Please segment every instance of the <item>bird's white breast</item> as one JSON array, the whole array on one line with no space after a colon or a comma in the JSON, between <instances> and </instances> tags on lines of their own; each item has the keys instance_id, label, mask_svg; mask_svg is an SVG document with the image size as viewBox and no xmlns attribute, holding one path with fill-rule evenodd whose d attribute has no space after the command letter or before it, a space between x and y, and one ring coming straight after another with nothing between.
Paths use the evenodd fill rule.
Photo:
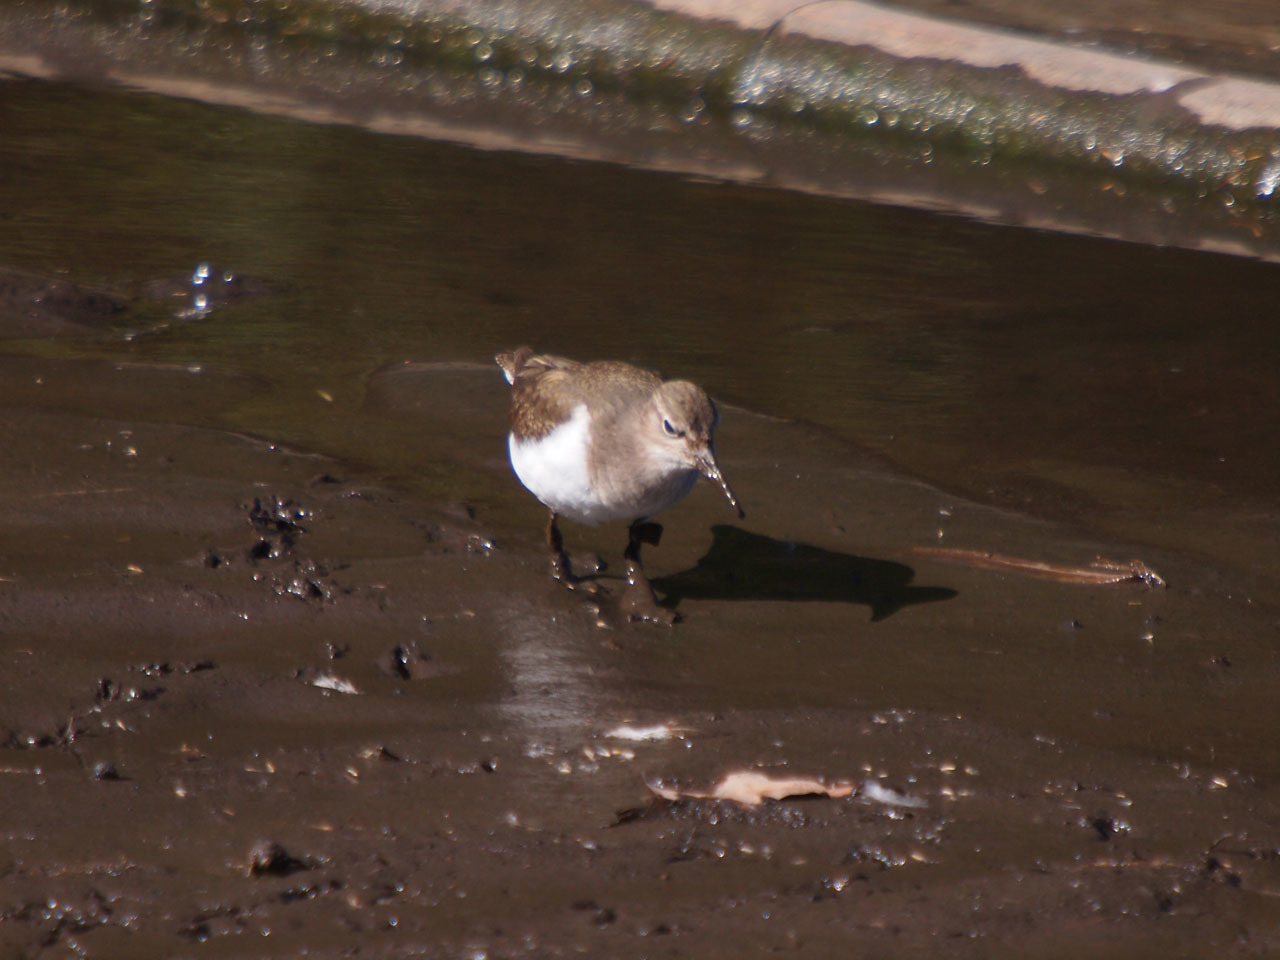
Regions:
<instances>
[{"instance_id":1,"label":"bird's white breast","mask_svg":"<svg viewBox=\"0 0 1280 960\"><path fill-rule=\"evenodd\" d=\"M586 405L578 405L567 420L540 439L520 440L513 434L509 435L509 454L512 467L523 485L551 509L572 519L591 524L614 518L603 514L602 506L588 476L588 447L590 440L590 418Z\"/></svg>"}]
</instances>

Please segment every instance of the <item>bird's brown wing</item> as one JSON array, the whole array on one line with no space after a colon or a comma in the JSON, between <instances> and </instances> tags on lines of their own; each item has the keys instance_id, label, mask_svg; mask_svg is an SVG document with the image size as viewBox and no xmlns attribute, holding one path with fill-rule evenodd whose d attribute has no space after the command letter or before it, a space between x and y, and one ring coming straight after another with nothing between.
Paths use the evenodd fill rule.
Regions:
<instances>
[{"instance_id":1,"label":"bird's brown wing","mask_svg":"<svg viewBox=\"0 0 1280 960\"><path fill-rule=\"evenodd\" d=\"M509 383L514 384L522 376L535 376L550 370L572 370L582 367L580 363L564 357L547 354L536 354L529 346L522 346L514 350L502 351L493 358L503 371Z\"/></svg>"},{"instance_id":2,"label":"bird's brown wing","mask_svg":"<svg viewBox=\"0 0 1280 960\"><path fill-rule=\"evenodd\" d=\"M570 416L572 410L582 402L582 396L574 386L571 373L582 366L578 362L554 355L536 354L526 345L515 350L501 352L494 358L512 385L512 399L509 418L511 431L520 439L537 439L544 436Z\"/></svg>"}]
</instances>

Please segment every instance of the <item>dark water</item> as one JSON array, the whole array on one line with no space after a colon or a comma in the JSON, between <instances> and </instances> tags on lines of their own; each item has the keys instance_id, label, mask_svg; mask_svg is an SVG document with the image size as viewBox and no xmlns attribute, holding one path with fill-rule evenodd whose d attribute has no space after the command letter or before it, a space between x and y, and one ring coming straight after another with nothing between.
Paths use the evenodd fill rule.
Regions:
<instances>
[{"instance_id":1,"label":"dark water","mask_svg":"<svg viewBox=\"0 0 1280 960\"><path fill-rule=\"evenodd\" d=\"M433 475L420 453L378 424L352 420L363 377L383 363L405 360L485 360L495 348L522 342L580 357L620 356L701 380L720 398L777 416L807 420L873 449L951 489L1037 514L1072 518L1098 530L1275 568L1277 445L1270 441L1280 406L1280 333L1272 306L1276 267L1219 257L987 227L935 216L605 167L472 151L330 127L316 127L155 98L9 80L2 87L4 263L119 291L208 262L287 283L285 295L122 341L117 335L24 349L225 367L250 373L272 385L249 404L219 412L225 423L373 462L395 473ZM143 310L119 319L116 331L144 329L158 319Z\"/></svg>"}]
</instances>

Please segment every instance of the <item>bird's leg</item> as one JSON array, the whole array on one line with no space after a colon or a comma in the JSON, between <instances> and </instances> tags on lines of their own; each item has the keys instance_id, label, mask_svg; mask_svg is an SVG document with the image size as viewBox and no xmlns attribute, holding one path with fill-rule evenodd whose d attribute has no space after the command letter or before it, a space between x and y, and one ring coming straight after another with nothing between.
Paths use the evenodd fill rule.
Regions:
<instances>
[{"instance_id":1,"label":"bird's leg","mask_svg":"<svg viewBox=\"0 0 1280 960\"><path fill-rule=\"evenodd\" d=\"M547 543L552 552L551 561L552 575L554 579L565 581L572 579L569 559L563 548L563 539L557 524L557 514L553 509L549 514L546 530Z\"/></svg>"},{"instance_id":2,"label":"bird's leg","mask_svg":"<svg viewBox=\"0 0 1280 960\"><path fill-rule=\"evenodd\" d=\"M569 558L563 547L563 538L558 528L556 511L552 510L549 515L546 531L546 539L551 551L551 576L570 589L580 589L593 594L598 589L594 582L583 580L573 575Z\"/></svg>"},{"instance_id":3,"label":"bird's leg","mask_svg":"<svg viewBox=\"0 0 1280 960\"><path fill-rule=\"evenodd\" d=\"M663 530L660 524L649 521L634 521L629 528L629 542L624 554L625 559L639 566L641 562L640 551L643 544L655 546L659 545Z\"/></svg>"},{"instance_id":4,"label":"bird's leg","mask_svg":"<svg viewBox=\"0 0 1280 960\"><path fill-rule=\"evenodd\" d=\"M676 612L659 605L648 579L643 571L641 561L641 544L658 545L662 532L661 524L638 520L629 527L629 541L625 552L627 586L621 599L621 606L631 620L646 619L666 625L672 624L676 618Z\"/></svg>"}]
</instances>

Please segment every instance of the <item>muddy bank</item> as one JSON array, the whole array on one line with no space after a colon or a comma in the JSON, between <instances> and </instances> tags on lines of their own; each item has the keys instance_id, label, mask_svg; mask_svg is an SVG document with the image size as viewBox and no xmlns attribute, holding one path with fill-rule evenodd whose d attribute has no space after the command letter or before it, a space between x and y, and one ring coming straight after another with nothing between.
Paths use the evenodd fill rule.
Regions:
<instances>
[{"instance_id":1,"label":"muddy bank","mask_svg":"<svg viewBox=\"0 0 1280 960\"><path fill-rule=\"evenodd\" d=\"M222 431L56 410L71 385L115 381L163 406L168 371L43 360L45 393L6 397L0 602L4 691L0 728L7 839L0 875L0 935L10 956L217 956L314 955L549 956L571 954L730 957L782 950L812 955L850 948L881 956L1260 955L1280 944L1274 691L1278 679L1274 606L1237 574L1168 550L1143 555L1168 578L1169 588L1069 586L913 559L910 546L946 541L1071 560L1138 550L967 502L890 470L824 432L734 409L725 414L721 458L751 514L739 525L707 488L673 511L649 567L683 619L675 628L595 623L594 611L547 579L536 504L526 503L500 459L502 387L496 369L427 366L375 374L366 391L385 416L420 417L391 396L441 395L437 375L492 398L460 417L475 439L455 453L510 487L513 520L481 504L424 502L348 463ZM780 800L749 808L725 801L659 801L648 783L700 788L737 767L853 783L852 797ZM617 558L622 530L567 528L572 547ZM4 360L4 382L31 381L33 360ZM210 390L252 390L210 375Z\"/></svg>"},{"instance_id":2,"label":"muddy bank","mask_svg":"<svg viewBox=\"0 0 1280 960\"><path fill-rule=\"evenodd\" d=\"M21 229L0 232L0 784L6 841L0 853L0 952L7 956L558 955L737 957L767 951L884 956L1266 955L1277 950L1277 558L1274 268L1263 263L1061 236L625 169L482 152L73 85L6 81L0 104L0 205ZM671 513L645 565L681 622L668 631L627 623L609 600L597 612L547 579L540 510L505 465L505 386L491 353L524 342L580 358L624 358L702 383L722 404L718 456L748 514L740 523L715 489L699 489ZM830 784L834 795L742 805L692 797L739 769ZM1029 575L1035 564L1089 569L1097 556L1149 564L1169 585L1071 584ZM605 591L616 597L624 529L565 527L570 550L605 558ZM1033 564L956 564L959 549Z\"/></svg>"}]
</instances>

